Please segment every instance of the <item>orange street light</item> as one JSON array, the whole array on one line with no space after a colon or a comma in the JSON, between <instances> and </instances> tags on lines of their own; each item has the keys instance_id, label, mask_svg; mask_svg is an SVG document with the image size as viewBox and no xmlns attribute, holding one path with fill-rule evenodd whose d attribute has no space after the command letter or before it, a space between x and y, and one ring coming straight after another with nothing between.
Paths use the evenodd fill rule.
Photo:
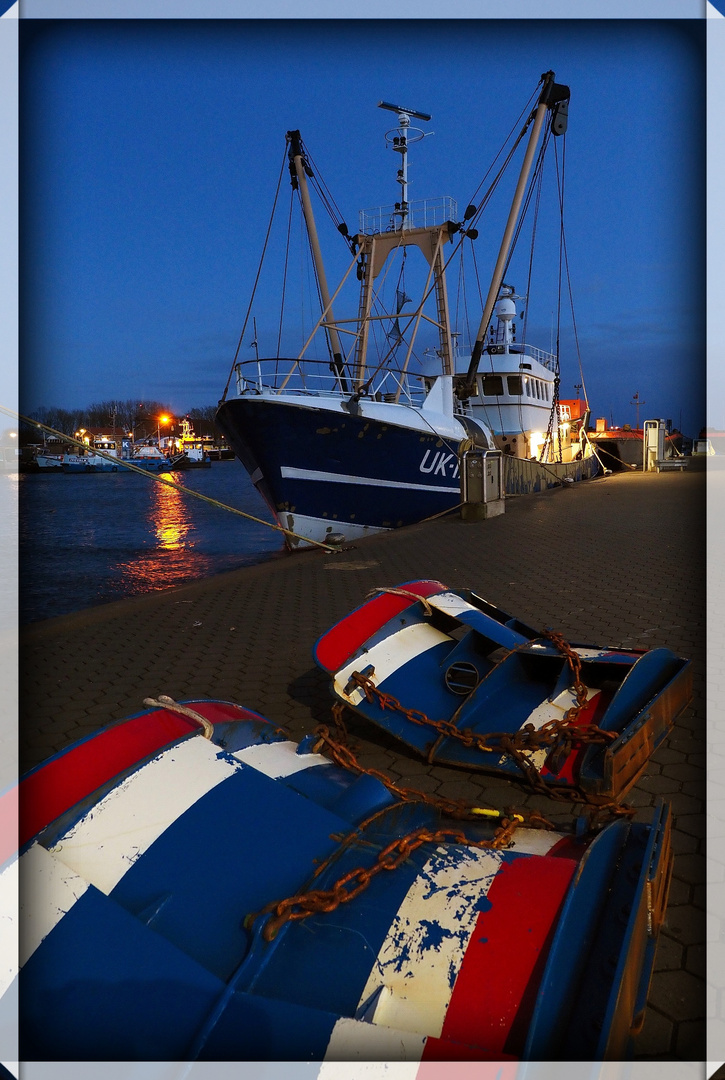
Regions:
<instances>
[{"instance_id":1,"label":"orange street light","mask_svg":"<svg viewBox=\"0 0 725 1080\"><path fill-rule=\"evenodd\" d=\"M173 418L165 414L158 417L157 432L157 445L160 450L160 426L165 425L171 422L172 419Z\"/></svg>"}]
</instances>

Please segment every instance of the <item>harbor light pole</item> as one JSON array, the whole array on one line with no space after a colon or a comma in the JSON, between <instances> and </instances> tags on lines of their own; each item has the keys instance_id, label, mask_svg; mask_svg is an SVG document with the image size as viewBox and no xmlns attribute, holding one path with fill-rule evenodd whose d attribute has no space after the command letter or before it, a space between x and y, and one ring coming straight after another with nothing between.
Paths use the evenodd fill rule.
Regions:
<instances>
[{"instance_id":1,"label":"harbor light pole","mask_svg":"<svg viewBox=\"0 0 725 1080\"><path fill-rule=\"evenodd\" d=\"M157 431L157 447L160 451L160 429L161 425L165 425L171 422L171 417L165 414L159 417L158 416Z\"/></svg>"}]
</instances>

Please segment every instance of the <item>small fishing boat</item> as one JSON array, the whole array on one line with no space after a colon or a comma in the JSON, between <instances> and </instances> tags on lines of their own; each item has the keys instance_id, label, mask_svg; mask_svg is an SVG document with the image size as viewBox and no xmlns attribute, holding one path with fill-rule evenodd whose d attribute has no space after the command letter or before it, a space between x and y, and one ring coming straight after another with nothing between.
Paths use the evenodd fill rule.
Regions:
<instances>
[{"instance_id":1,"label":"small fishing boat","mask_svg":"<svg viewBox=\"0 0 725 1080\"><path fill-rule=\"evenodd\" d=\"M178 454L174 459L173 469L178 470L183 470L203 468L209 468L211 464L211 458L208 449L211 439L204 439L195 435L191 422L188 418L182 418L181 423L181 436L175 440Z\"/></svg>"},{"instance_id":2,"label":"small fishing boat","mask_svg":"<svg viewBox=\"0 0 725 1080\"><path fill-rule=\"evenodd\" d=\"M66 473L119 472L121 468L118 461L122 456L116 439L105 437L92 437L89 441L88 449L73 453L65 453L60 456L61 470Z\"/></svg>"},{"instance_id":3,"label":"small fishing boat","mask_svg":"<svg viewBox=\"0 0 725 1080\"><path fill-rule=\"evenodd\" d=\"M447 817L432 802L406 800L370 773L337 765L317 752L317 735L295 744L258 714L225 701L146 700L147 710L76 743L29 773L20 783L20 848L15 852L12 829L0 835L0 891L8 907L22 877L21 907L0 928L20 941L19 968L0 966L0 996L19 994L21 1061L302 1061L605 1060L625 1057L641 1022L671 875L670 815L660 802L649 824L617 818L596 830L555 828L540 815L502 814L476 806ZM19 794L13 789L0 799L0 812L10 814Z\"/></svg>"},{"instance_id":4,"label":"small fishing boat","mask_svg":"<svg viewBox=\"0 0 725 1080\"><path fill-rule=\"evenodd\" d=\"M665 647L647 651L569 644L557 633L536 631L468 590L452 590L436 580L421 580L382 590L328 631L315 646L315 660L331 677L336 699L432 761L529 781L538 790L592 802L621 799L645 769L650 758L692 696L691 664Z\"/></svg>"},{"instance_id":5,"label":"small fishing boat","mask_svg":"<svg viewBox=\"0 0 725 1080\"><path fill-rule=\"evenodd\" d=\"M44 473L51 472L62 473L61 453L49 453L39 449L27 456L24 462L24 467L23 471Z\"/></svg>"},{"instance_id":6,"label":"small fishing boat","mask_svg":"<svg viewBox=\"0 0 725 1080\"><path fill-rule=\"evenodd\" d=\"M293 358L278 349L260 357L255 329L255 360L235 360L215 419L287 535L287 545L346 540L405 525L454 509L462 503L463 454L472 449L486 453L500 474L501 491L515 496L595 476L601 466L587 437L588 404L577 417L560 395L560 353L526 342L530 284L519 294L512 283L511 255L527 211L532 210L534 236L546 153L566 131L569 91L548 71L524 109L525 122L501 151L509 162L519 146L526 146L503 235L477 328L469 320L463 256L476 267L475 245L483 215L504 170L498 170L484 197L475 194L463 214L450 196L413 201L408 199L408 151L428 134L410 121L429 122L431 115L380 101L380 108L397 113L397 126L385 136L399 164L400 201L360 212L359 228L352 236L343 220L335 218L350 261L336 291L329 289L311 198L314 190L334 218L334 205L298 130L286 132L293 202L298 198L308 236L322 311L300 352ZM557 173L556 213L563 214L564 178ZM456 303L450 302L447 279L457 276ZM360 284L348 298L348 278ZM350 313L344 318L334 314L345 305ZM563 216L558 231L563 244Z\"/></svg>"},{"instance_id":7,"label":"small fishing boat","mask_svg":"<svg viewBox=\"0 0 725 1080\"><path fill-rule=\"evenodd\" d=\"M174 465L174 460L161 452L156 445L149 444L142 444L133 447L132 452L126 460L137 468L150 472L170 472Z\"/></svg>"}]
</instances>

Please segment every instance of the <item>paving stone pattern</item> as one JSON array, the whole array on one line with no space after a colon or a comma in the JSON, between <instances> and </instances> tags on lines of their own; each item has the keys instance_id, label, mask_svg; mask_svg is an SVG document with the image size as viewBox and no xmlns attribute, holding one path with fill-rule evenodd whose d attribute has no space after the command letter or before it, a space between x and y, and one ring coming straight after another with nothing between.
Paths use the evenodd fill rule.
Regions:
<instances>
[{"instance_id":1,"label":"paving stone pattern","mask_svg":"<svg viewBox=\"0 0 725 1080\"><path fill-rule=\"evenodd\" d=\"M375 588L431 576L454 588L472 588L488 600L534 626L551 626L572 642L630 647L668 646L694 661L694 698L629 799L644 821L658 796L673 804L675 865L669 907L658 950L645 1023L636 1045L638 1059L705 1061L704 682L705 473L617 474L545 493L507 500L504 516L467 524L456 515L363 540L338 553L304 552L174 589L105 605L28 627L21 635L21 752L23 770L107 723L143 710L143 697L167 694L179 699L214 697L241 703L285 727L296 740L330 718L331 699L326 678L314 665L310 653L317 638ZM516 803L562 821L570 812L519 785L454 768L427 765L395 741L346 714L362 764L384 770L394 779L419 790L506 806Z\"/></svg>"}]
</instances>

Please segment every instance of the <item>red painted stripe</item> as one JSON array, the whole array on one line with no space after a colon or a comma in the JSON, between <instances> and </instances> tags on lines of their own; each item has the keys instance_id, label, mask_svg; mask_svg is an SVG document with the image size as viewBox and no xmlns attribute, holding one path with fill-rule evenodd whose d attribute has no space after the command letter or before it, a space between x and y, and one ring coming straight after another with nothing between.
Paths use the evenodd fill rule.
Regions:
<instances>
[{"instance_id":1,"label":"red painted stripe","mask_svg":"<svg viewBox=\"0 0 725 1080\"><path fill-rule=\"evenodd\" d=\"M480 1051L489 1056L517 1054L523 1045L556 919L577 863L567 858L522 856L502 865L487 894L488 907L480 913L456 980L440 1038L455 1053L456 1044L465 1045L475 1041ZM429 1055L426 1043L424 1059Z\"/></svg>"},{"instance_id":2,"label":"red painted stripe","mask_svg":"<svg viewBox=\"0 0 725 1080\"><path fill-rule=\"evenodd\" d=\"M478 1066L462 1070L457 1065L453 1080L516 1080L519 1059L500 1052L488 1052L477 1046L452 1042L443 1038L428 1037L425 1042L422 1058L422 1066L416 1071L416 1080L452 1080L450 1067L436 1066L435 1062L511 1062L512 1064L506 1072L497 1064L489 1070L483 1070Z\"/></svg>"},{"instance_id":3,"label":"red painted stripe","mask_svg":"<svg viewBox=\"0 0 725 1080\"><path fill-rule=\"evenodd\" d=\"M546 858L566 858L579 862L583 856L589 845L591 838L585 839L578 838L574 836L563 836L547 853Z\"/></svg>"},{"instance_id":4,"label":"red painted stripe","mask_svg":"<svg viewBox=\"0 0 725 1080\"><path fill-rule=\"evenodd\" d=\"M19 835L2 832L0 842L0 865L15 852L15 840L22 846L63 813L122 772L199 727L192 719L164 710L155 710L116 724L58 754L22 779L19 786L20 820ZM214 723L249 719L264 720L257 714L230 703L213 702L190 702L190 706Z\"/></svg>"},{"instance_id":5,"label":"red painted stripe","mask_svg":"<svg viewBox=\"0 0 725 1080\"><path fill-rule=\"evenodd\" d=\"M574 729L591 724L597 724L611 700L612 694L599 691L588 701L577 717L573 725ZM558 773L554 774L544 765L541 770L542 776L556 776L557 780L571 785L575 784L578 778L581 761L587 749L586 744L574 749L567 757Z\"/></svg>"},{"instance_id":6,"label":"red painted stripe","mask_svg":"<svg viewBox=\"0 0 725 1080\"><path fill-rule=\"evenodd\" d=\"M410 598L389 593L381 593L348 615L320 638L315 647L315 658L318 664L329 672L337 672L369 638L388 621L414 603ZM398 586L421 597L449 591L447 586L435 580L422 580Z\"/></svg>"}]
</instances>

